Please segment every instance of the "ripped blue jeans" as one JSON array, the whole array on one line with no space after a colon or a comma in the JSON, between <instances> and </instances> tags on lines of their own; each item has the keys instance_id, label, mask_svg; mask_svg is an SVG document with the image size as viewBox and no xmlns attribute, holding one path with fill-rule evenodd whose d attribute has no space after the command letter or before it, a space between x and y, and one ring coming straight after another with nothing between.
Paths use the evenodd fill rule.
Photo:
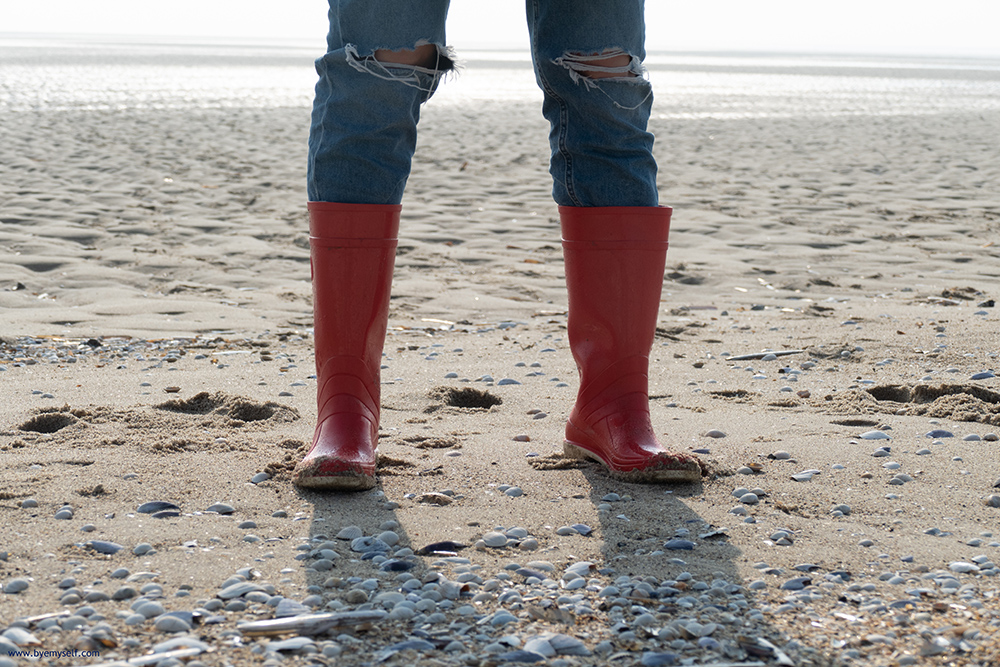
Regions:
<instances>
[{"instance_id":1,"label":"ripped blue jeans","mask_svg":"<svg viewBox=\"0 0 1000 667\"><path fill-rule=\"evenodd\" d=\"M445 24L449 0L330 0L328 52L315 63L319 75L310 130L307 185L310 201L368 204L400 204L410 169L421 105L431 97L444 76L454 69L453 53L446 47ZM550 165L555 203L565 206L657 206L656 166L652 153L653 137L647 130L653 92L641 64L644 57L644 0L526 0L526 10L536 81L544 93L543 114L550 122ZM411 50L422 45L435 45L437 54L433 66L404 65L378 60L376 50Z\"/></svg>"}]
</instances>

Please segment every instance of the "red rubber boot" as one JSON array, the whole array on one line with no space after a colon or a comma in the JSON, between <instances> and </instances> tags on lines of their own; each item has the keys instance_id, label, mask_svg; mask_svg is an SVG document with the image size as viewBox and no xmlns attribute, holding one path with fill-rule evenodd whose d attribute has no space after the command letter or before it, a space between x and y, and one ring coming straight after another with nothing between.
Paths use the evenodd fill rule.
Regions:
<instances>
[{"instance_id":1,"label":"red rubber boot","mask_svg":"<svg viewBox=\"0 0 1000 667\"><path fill-rule=\"evenodd\" d=\"M568 338L580 375L580 389L566 428L565 455L596 460L607 466L612 476L626 481L655 483L696 482L702 478L702 466L696 457L667 451L657 440L650 422L648 391L648 356L654 339L664 271L671 209L666 207L560 207L566 278L569 298Z\"/></svg>"},{"instance_id":2,"label":"red rubber boot","mask_svg":"<svg viewBox=\"0 0 1000 667\"><path fill-rule=\"evenodd\" d=\"M317 379L318 421L311 449L293 472L294 483L300 487L337 490L367 489L375 485L375 469L380 410L380 367L388 317L388 309L401 206L309 202L311 259L314 301L314 330Z\"/></svg>"}]
</instances>

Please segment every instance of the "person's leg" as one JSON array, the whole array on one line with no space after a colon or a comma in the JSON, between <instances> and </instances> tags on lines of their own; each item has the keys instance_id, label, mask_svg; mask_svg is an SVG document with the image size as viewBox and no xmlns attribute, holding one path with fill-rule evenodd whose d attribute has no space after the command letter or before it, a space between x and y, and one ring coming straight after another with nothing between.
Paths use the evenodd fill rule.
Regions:
<instances>
[{"instance_id":1,"label":"person's leg","mask_svg":"<svg viewBox=\"0 0 1000 667\"><path fill-rule=\"evenodd\" d=\"M401 201L415 146L420 105L431 97L443 75L455 67L445 44L445 21L449 0L330 0L330 29L326 54L315 62L319 80L316 86L309 140L307 179L309 201L397 205Z\"/></svg>"},{"instance_id":2,"label":"person's leg","mask_svg":"<svg viewBox=\"0 0 1000 667\"><path fill-rule=\"evenodd\" d=\"M308 183L317 385L318 420L311 448L293 474L298 486L322 489L364 489L375 485L375 464L380 412L380 372L402 195L415 145L419 106L431 96L442 75L453 67L444 44L444 24L448 0L331 0L328 53L316 62L319 75L309 143Z\"/></svg>"},{"instance_id":3,"label":"person's leg","mask_svg":"<svg viewBox=\"0 0 1000 667\"><path fill-rule=\"evenodd\" d=\"M599 460L617 477L638 482L684 482L700 480L703 471L696 458L666 450L656 439L650 420L648 392L649 355L657 324L671 209L657 206L656 165L652 155L652 136L646 129L653 96L643 70L643 0L620 0L602 3L581 3L570 0L526 0L536 77L544 93L543 113L550 121L552 194L559 205L569 303L568 337L580 374L580 388L566 427L565 454Z\"/></svg>"},{"instance_id":4,"label":"person's leg","mask_svg":"<svg viewBox=\"0 0 1000 667\"><path fill-rule=\"evenodd\" d=\"M643 0L618 0L602 2L579 2L575 0L527 0L528 25L537 83L544 93L543 114L550 122L551 173L553 178L553 197L559 206L657 206L656 165L651 153L654 138L646 129L652 102L652 90L641 63L645 56Z\"/></svg>"}]
</instances>

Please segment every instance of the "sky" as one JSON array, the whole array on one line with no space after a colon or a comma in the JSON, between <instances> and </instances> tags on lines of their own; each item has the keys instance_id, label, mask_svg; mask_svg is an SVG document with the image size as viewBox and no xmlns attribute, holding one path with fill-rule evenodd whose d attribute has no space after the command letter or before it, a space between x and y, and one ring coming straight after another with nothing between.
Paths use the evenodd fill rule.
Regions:
<instances>
[{"instance_id":1,"label":"sky","mask_svg":"<svg viewBox=\"0 0 1000 667\"><path fill-rule=\"evenodd\" d=\"M696 0L647 0L647 50L687 51L792 52L921 55L959 55L1000 56L1000 0L951 0L942 3L925 0L839 0L833 3L810 0ZM5 0L0 7L0 33L52 33L234 38L243 41L278 40L313 41L322 47L326 29L325 0L176 0L155 3L144 0ZM527 48L523 0L453 0L448 23L448 42L459 48Z\"/></svg>"}]
</instances>

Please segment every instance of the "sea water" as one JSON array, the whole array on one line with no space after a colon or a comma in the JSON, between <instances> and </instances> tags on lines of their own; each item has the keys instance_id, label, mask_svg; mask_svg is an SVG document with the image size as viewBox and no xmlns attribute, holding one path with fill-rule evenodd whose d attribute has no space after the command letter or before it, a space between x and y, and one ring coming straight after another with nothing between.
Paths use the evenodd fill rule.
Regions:
<instances>
[{"instance_id":1,"label":"sea water","mask_svg":"<svg viewBox=\"0 0 1000 667\"><path fill-rule=\"evenodd\" d=\"M313 60L322 53L323 44L286 43L256 44L139 38L0 35L0 123L4 112L78 110L309 107L316 78ZM645 62L655 95L654 114L661 118L730 118L926 114L1000 110L1000 59L733 54L687 54L650 52ZM535 82L527 51L467 51L459 54L461 70L442 84L431 105L475 105L487 100L540 105L542 96Z\"/></svg>"}]
</instances>

